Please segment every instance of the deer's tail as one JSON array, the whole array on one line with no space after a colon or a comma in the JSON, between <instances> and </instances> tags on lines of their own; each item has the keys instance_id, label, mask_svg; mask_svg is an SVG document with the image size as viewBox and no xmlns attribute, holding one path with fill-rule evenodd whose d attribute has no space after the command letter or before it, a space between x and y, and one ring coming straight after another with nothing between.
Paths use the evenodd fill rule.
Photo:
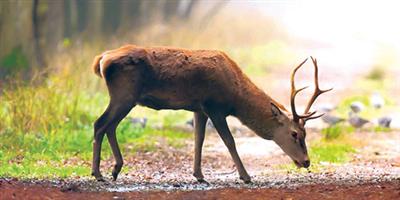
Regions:
<instances>
[{"instance_id":1,"label":"deer's tail","mask_svg":"<svg viewBox=\"0 0 400 200\"><path fill-rule=\"evenodd\" d=\"M101 55L97 55L99 56L96 56L93 62L92 67L94 71L94 73L100 77L103 77L102 74L101 70L102 66L101 68L101 63L100 63L103 56Z\"/></svg>"},{"instance_id":2,"label":"deer's tail","mask_svg":"<svg viewBox=\"0 0 400 200\"><path fill-rule=\"evenodd\" d=\"M106 72L106 71L109 66L113 61L118 59L118 57L114 56L110 56L108 50L100 55L96 56L93 62L92 67L94 71L95 74L102 78L105 78Z\"/></svg>"},{"instance_id":3,"label":"deer's tail","mask_svg":"<svg viewBox=\"0 0 400 200\"><path fill-rule=\"evenodd\" d=\"M127 45L118 49L104 52L100 55L96 56L93 62L92 67L94 71L95 74L102 78L106 78L107 73L107 69L114 63L115 64L119 64L120 66L130 64L137 64L138 62L146 60L146 52L145 50L136 48L136 46L132 45Z\"/></svg>"}]
</instances>

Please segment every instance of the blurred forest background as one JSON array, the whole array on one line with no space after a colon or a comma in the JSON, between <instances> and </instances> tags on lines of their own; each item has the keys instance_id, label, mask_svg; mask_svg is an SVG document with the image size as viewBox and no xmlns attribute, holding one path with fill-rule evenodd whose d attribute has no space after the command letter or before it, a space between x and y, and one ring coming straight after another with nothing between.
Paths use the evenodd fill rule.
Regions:
<instances>
[{"instance_id":1,"label":"blurred forest background","mask_svg":"<svg viewBox=\"0 0 400 200\"><path fill-rule=\"evenodd\" d=\"M113 48L123 44L130 43L141 45L166 45L193 48L222 48L237 45L247 45L257 42L271 40L273 35L278 36L282 33L270 19L257 14L253 15L250 10L244 9L248 16L256 20L245 20L229 10L225 13L228 17L217 17L218 13L222 13L229 0L213 1L185 0L112 0L5 0L0 2L0 56L1 60L0 67L0 78L4 79L7 75L21 73L28 78L36 73L45 74L52 70L67 67L55 65L55 61L60 55L70 51L81 51L88 44L93 51ZM262 24L263 28L249 35L249 31L258 25ZM91 57L85 57L89 62Z\"/></svg>"},{"instance_id":2,"label":"blurred forest background","mask_svg":"<svg viewBox=\"0 0 400 200\"><path fill-rule=\"evenodd\" d=\"M95 55L128 43L146 46L173 46L194 49L216 49L224 51L248 74L255 83L280 102L287 105L289 101L289 75L292 68L305 58L311 55L319 59L321 88L334 87L334 91L320 98L320 104L331 104L335 109L334 114L346 118L352 101L360 101L368 107L360 114L370 119L382 114L399 115L400 81L399 77L400 27L395 25L400 17L395 1L349 1L284 0L280 1L190 0L0 0L0 141L0 176L53 176L88 175L91 155L92 125L108 104L108 97L104 82L94 75L90 66ZM173 147L182 147L191 135L171 128L183 124L191 118L191 114L183 111L155 111L137 106L118 128L118 136L125 152L150 151L155 149L161 140ZM369 95L378 91L386 101L385 107L377 111L370 107ZM299 85L311 84L312 68L310 65L299 73ZM130 122L131 118L146 118L150 126L140 129ZM346 124L343 128L337 126L324 132L338 134L355 131ZM333 145L331 153L339 152L338 148L351 153L341 140L339 147ZM310 96L306 93L297 99L300 106ZM106 150L104 158L109 159L111 154L108 145L102 145ZM335 160L339 156L335 155L328 158ZM330 151L323 149L323 154Z\"/></svg>"},{"instance_id":3,"label":"blurred forest background","mask_svg":"<svg viewBox=\"0 0 400 200\"><path fill-rule=\"evenodd\" d=\"M26 70L34 66L42 69L48 67L52 58L69 48L73 48L83 43L103 41L102 45L129 34L139 33L153 24L165 25L178 24L187 24L193 17L193 12L199 10L200 4L198 0L177 0L161 1L129 0L50 0L5 0L0 2L0 48L1 68L2 79L6 75L21 70ZM214 15L218 13L227 1L210 2L206 12L198 20L200 26L204 26ZM129 42L124 39L121 43ZM164 29L168 27L158 27ZM167 30L158 30L166 32Z\"/></svg>"}]
</instances>

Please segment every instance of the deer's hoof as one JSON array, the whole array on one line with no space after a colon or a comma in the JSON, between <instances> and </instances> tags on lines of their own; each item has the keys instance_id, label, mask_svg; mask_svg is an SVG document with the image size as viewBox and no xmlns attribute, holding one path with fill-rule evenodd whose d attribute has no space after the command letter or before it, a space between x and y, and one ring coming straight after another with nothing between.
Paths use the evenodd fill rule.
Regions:
<instances>
[{"instance_id":1,"label":"deer's hoof","mask_svg":"<svg viewBox=\"0 0 400 200\"><path fill-rule=\"evenodd\" d=\"M198 183L203 184L210 185L209 182L205 181L207 180L201 179L197 179Z\"/></svg>"},{"instance_id":2,"label":"deer's hoof","mask_svg":"<svg viewBox=\"0 0 400 200\"><path fill-rule=\"evenodd\" d=\"M95 173L93 171L91 175L94 176L97 181L101 182L105 182L105 180L101 174L99 173Z\"/></svg>"},{"instance_id":3,"label":"deer's hoof","mask_svg":"<svg viewBox=\"0 0 400 200\"><path fill-rule=\"evenodd\" d=\"M250 176L246 175L248 176L241 176L240 179L244 181L243 182L246 184L248 184L252 183Z\"/></svg>"},{"instance_id":4,"label":"deer's hoof","mask_svg":"<svg viewBox=\"0 0 400 200\"><path fill-rule=\"evenodd\" d=\"M112 174L113 179L111 180L116 181L119 173L113 171Z\"/></svg>"},{"instance_id":5,"label":"deer's hoof","mask_svg":"<svg viewBox=\"0 0 400 200\"><path fill-rule=\"evenodd\" d=\"M95 177L98 182L105 182L105 179L101 176L99 177Z\"/></svg>"},{"instance_id":6,"label":"deer's hoof","mask_svg":"<svg viewBox=\"0 0 400 200\"><path fill-rule=\"evenodd\" d=\"M251 184L253 182L250 180L243 180L245 184Z\"/></svg>"}]
</instances>

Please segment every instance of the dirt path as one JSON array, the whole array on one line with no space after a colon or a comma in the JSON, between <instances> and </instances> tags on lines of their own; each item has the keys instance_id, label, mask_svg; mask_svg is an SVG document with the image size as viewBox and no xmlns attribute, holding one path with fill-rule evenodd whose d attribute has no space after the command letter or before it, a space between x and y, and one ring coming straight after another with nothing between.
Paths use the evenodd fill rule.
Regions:
<instances>
[{"instance_id":1,"label":"dirt path","mask_svg":"<svg viewBox=\"0 0 400 200\"><path fill-rule=\"evenodd\" d=\"M131 192L122 193L112 192L87 192L74 188L67 190L63 188L53 187L38 185L27 185L19 182L5 181L0 181L0 190L1 194L0 199L78 199L95 199L99 200L106 199L193 199L228 199L226 200L243 199L306 199L310 200L329 199L383 199L387 200L400 198L400 180L388 182L360 184L361 185L338 185L334 184L320 185L307 185L298 187L288 188L245 189L229 188L217 189L202 191L175 191Z\"/></svg>"}]
</instances>

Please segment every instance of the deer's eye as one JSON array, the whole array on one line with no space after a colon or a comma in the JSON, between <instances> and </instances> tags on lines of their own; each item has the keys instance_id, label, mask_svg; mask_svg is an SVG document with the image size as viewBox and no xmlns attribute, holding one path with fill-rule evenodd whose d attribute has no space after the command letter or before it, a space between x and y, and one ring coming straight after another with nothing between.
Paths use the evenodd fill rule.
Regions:
<instances>
[{"instance_id":1,"label":"deer's eye","mask_svg":"<svg viewBox=\"0 0 400 200\"><path fill-rule=\"evenodd\" d=\"M291 134L294 139L297 139L297 133L296 132L292 132Z\"/></svg>"}]
</instances>

